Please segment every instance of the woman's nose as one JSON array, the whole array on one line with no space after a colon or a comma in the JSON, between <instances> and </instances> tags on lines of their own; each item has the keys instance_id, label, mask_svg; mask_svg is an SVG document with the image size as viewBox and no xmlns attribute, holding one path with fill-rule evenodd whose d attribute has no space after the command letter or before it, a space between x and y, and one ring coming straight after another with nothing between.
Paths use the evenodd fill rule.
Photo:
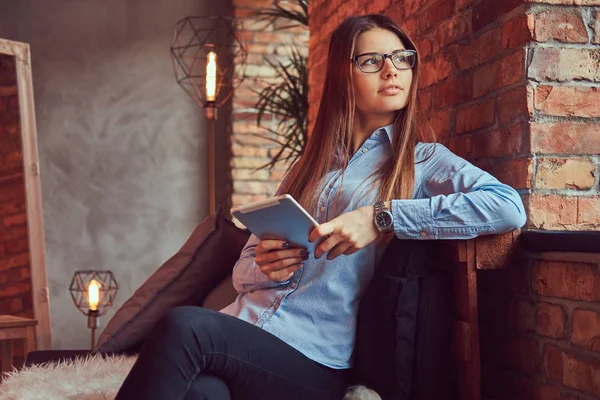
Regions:
<instances>
[{"instance_id":1,"label":"woman's nose","mask_svg":"<svg viewBox=\"0 0 600 400\"><path fill-rule=\"evenodd\" d=\"M382 71L383 75L385 78L389 78L395 76L397 76L397 70L390 59L387 57L384 61L384 65Z\"/></svg>"}]
</instances>

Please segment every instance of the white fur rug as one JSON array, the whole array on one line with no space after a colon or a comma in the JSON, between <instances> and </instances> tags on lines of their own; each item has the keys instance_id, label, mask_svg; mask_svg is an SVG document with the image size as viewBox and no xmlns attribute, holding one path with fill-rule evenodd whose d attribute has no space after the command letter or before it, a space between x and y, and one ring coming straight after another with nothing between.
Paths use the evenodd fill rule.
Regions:
<instances>
[{"instance_id":1,"label":"white fur rug","mask_svg":"<svg viewBox=\"0 0 600 400\"><path fill-rule=\"evenodd\" d=\"M105 358L95 355L66 362L43 364L8 373L0 386L0 400L112 400L136 360L136 356L114 356Z\"/></svg>"}]
</instances>

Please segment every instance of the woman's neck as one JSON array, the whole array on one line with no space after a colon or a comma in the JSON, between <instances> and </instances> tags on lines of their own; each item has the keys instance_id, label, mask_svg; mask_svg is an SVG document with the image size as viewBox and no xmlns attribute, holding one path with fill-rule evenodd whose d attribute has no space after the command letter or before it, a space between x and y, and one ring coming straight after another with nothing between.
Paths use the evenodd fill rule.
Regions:
<instances>
[{"instance_id":1,"label":"woman's neck","mask_svg":"<svg viewBox=\"0 0 600 400\"><path fill-rule=\"evenodd\" d=\"M353 144L353 155L357 151L376 129L392 124L394 119L394 114L376 114L366 115L356 111L354 121Z\"/></svg>"}]
</instances>

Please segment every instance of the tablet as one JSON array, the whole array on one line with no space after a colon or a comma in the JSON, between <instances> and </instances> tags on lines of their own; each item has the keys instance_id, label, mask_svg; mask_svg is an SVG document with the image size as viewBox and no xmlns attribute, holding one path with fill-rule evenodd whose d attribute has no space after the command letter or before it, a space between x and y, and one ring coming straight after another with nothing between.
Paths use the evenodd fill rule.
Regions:
<instances>
[{"instance_id":1,"label":"tablet","mask_svg":"<svg viewBox=\"0 0 600 400\"><path fill-rule=\"evenodd\" d=\"M313 256L317 243L309 243L308 236L311 231L319 225L306 210L289 195L285 194L279 196L255 202L243 206L232 208L231 213L255 235L261 239L280 239L287 240L291 246L305 247Z\"/></svg>"}]
</instances>

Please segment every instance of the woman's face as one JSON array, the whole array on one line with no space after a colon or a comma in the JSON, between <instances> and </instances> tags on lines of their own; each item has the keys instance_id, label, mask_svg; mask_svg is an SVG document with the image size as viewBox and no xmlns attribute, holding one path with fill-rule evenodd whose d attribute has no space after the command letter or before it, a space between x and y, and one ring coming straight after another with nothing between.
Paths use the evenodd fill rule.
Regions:
<instances>
[{"instance_id":1,"label":"woman's face","mask_svg":"<svg viewBox=\"0 0 600 400\"><path fill-rule=\"evenodd\" d=\"M353 60L353 80L355 96L356 111L365 114L391 114L407 105L413 74L412 69L406 69L398 70L392 63L391 58L385 58L383 67L380 72L367 73L361 71ZM405 46L397 35L391 31L379 29L375 29L362 33L357 39L354 56L370 53L388 54L398 50L404 50Z\"/></svg>"}]
</instances>

